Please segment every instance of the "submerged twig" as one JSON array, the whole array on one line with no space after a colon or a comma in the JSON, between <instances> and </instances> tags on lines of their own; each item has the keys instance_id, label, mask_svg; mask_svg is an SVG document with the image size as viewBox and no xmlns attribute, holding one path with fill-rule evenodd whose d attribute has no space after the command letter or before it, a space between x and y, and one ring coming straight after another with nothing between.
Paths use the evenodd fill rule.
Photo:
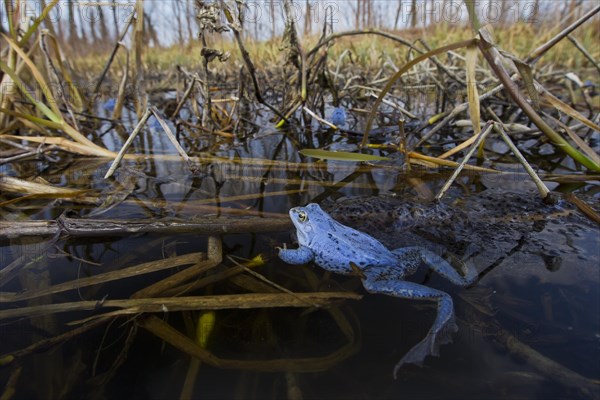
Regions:
<instances>
[{"instance_id":1,"label":"submerged twig","mask_svg":"<svg viewBox=\"0 0 600 400\"><path fill-rule=\"evenodd\" d=\"M206 364L219 368L248 370L255 371L290 371L307 372L324 371L355 353L357 349L357 342L347 320L339 315L334 308L329 312L349 342L327 356L308 358L286 358L253 360L243 359L239 360L219 358L190 339L160 319L154 316L141 319L137 322L143 327L171 345L189 355L199 359ZM280 294L275 296L286 296L289 300L292 296ZM361 297L351 297L356 300Z\"/></svg>"}]
</instances>

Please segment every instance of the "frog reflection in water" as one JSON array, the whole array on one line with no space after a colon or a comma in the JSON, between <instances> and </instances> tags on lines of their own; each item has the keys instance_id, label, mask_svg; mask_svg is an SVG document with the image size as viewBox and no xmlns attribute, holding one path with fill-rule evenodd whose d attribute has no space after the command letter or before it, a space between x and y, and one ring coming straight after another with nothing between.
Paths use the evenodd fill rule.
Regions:
<instances>
[{"instance_id":1,"label":"frog reflection in water","mask_svg":"<svg viewBox=\"0 0 600 400\"><path fill-rule=\"evenodd\" d=\"M458 330L454 318L453 301L447 293L412 282L404 281L405 277L413 274L422 262L456 285L465 286L473 283L477 276L474 270L468 269L463 277L446 261L434 253L421 247L406 247L390 251L381 243L371 236L341 224L333 219L317 205L313 203L303 207L293 208L288 212L297 230L299 249L279 249L279 257L284 261L291 264L304 264L312 261L326 270L345 275L360 275L365 289L371 293L379 293L402 298L437 301L437 315L432 327L425 338L411 349L394 367L394 379L402 365L406 363L421 364L427 355L438 355L438 346L451 342L452 334Z\"/></svg>"}]
</instances>

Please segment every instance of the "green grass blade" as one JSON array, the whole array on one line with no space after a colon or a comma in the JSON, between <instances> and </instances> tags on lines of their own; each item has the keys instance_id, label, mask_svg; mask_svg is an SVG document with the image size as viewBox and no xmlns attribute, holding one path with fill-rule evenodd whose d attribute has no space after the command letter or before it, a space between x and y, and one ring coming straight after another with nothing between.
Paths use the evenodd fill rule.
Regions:
<instances>
[{"instance_id":1,"label":"green grass blade","mask_svg":"<svg viewBox=\"0 0 600 400\"><path fill-rule=\"evenodd\" d=\"M40 15L33 23L26 32L18 43L20 47L24 46L30 38L32 34L36 32L39 26L58 2L60 0L52 0L52 2L46 6Z\"/></svg>"},{"instance_id":2,"label":"green grass blade","mask_svg":"<svg viewBox=\"0 0 600 400\"><path fill-rule=\"evenodd\" d=\"M23 82L18 76L14 70L1 60L0 61L0 69L11 77L21 92L32 104L49 119L55 122L62 122L62 117L58 116L43 103L35 99L27 89L27 86Z\"/></svg>"},{"instance_id":3,"label":"green grass blade","mask_svg":"<svg viewBox=\"0 0 600 400\"><path fill-rule=\"evenodd\" d=\"M7 42L11 47L23 60L30 70L34 78L39 85L45 96L50 109L51 109L54 116L46 115L49 119L57 121L63 120L60 110L54 99L49 86L33 61L18 44L5 35L2 35Z\"/></svg>"}]
</instances>

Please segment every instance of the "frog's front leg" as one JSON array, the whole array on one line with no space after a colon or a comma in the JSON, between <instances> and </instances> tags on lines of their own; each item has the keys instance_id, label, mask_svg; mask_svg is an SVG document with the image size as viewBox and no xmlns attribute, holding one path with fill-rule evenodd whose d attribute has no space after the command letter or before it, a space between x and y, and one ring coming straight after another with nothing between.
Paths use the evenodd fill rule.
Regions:
<instances>
[{"instance_id":1,"label":"frog's front leg","mask_svg":"<svg viewBox=\"0 0 600 400\"><path fill-rule=\"evenodd\" d=\"M406 264L406 260L410 260L418 258L430 268L456 285L463 286L467 286L473 283L477 277L477 273L474 268L470 268L461 260L456 260L464 275L462 277L453 266L447 261L433 252L421 247L415 246L411 247L400 248L392 251L399 259ZM409 271L408 274L409 274L415 271Z\"/></svg>"},{"instance_id":2,"label":"frog's front leg","mask_svg":"<svg viewBox=\"0 0 600 400\"><path fill-rule=\"evenodd\" d=\"M308 263L314 259L314 255L313 251L306 247L302 246L297 249L289 249L285 248L278 248L279 252L278 255L280 259L287 263L292 264L299 265Z\"/></svg>"},{"instance_id":3,"label":"frog's front leg","mask_svg":"<svg viewBox=\"0 0 600 400\"><path fill-rule=\"evenodd\" d=\"M409 351L396 365L393 372L395 380L398 371L403 364L408 363L412 363L421 364L427 355L439 355L438 349L440 345L452 342L452 334L458 330L454 318L453 302L450 296L444 292L411 282L401 280L384 278L380 275L372 275L367 272L367 278L363 280L363 284L366 290L372 293L379 293L407 299L426 300L437 301L437 316L426 337Z\"/></svg>"}]
</instances>

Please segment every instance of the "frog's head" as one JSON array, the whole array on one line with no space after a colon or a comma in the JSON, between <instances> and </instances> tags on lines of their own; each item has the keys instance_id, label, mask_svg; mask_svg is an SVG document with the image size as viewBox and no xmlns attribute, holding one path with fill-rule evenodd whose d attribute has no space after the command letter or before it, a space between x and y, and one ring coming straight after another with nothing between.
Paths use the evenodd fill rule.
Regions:
<instances>
[{"instance_id":1,"label":"frog's head","mask_svg":"<svg viewBox=\"0 0 600 400\"><path fill-rule=\"evenodd\" d=\"M295 207L289 210L290 217L297 230L298 241L300 245L309 245L317 234L323 234L326 230L326 225L324 225L330 218L320 207L318 204L312 203L304 207Z\"/></svg>"}]
</instances>

